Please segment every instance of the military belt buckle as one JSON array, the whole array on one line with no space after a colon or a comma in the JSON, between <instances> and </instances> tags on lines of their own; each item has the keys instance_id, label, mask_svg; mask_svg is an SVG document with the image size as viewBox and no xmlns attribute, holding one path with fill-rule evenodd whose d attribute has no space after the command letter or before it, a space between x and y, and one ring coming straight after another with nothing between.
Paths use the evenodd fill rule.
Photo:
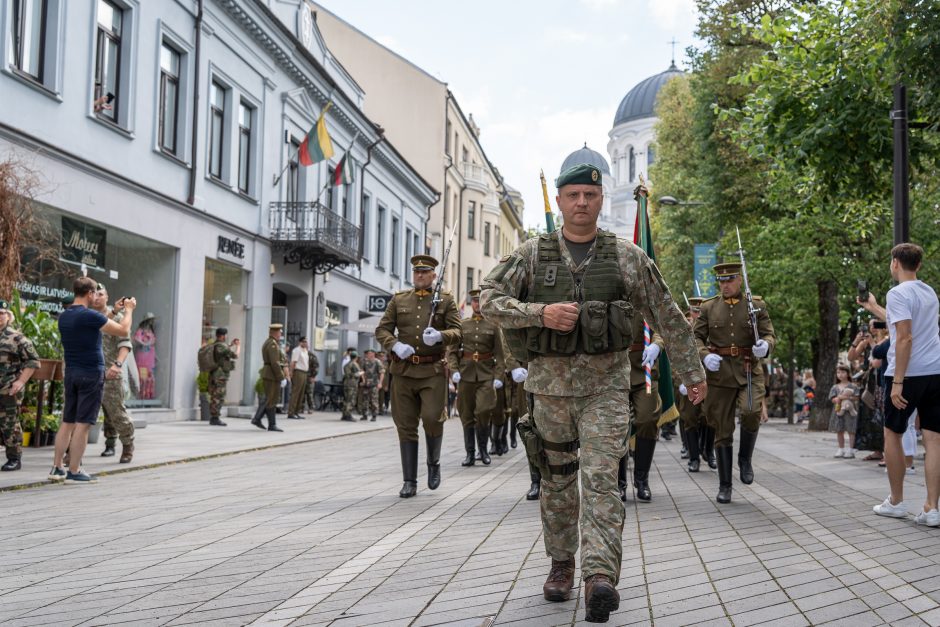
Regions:
<instances>
[{"instance_id":1,"label":"military belt buckle","mask_svg":"<svg viewBox=\"0 0 940 627\"><path fill-rule=\"evenodd\" d=\"M419 355L415 354L411 356L411 360L413 364L417 365L420 364L420 360Z\"/></svg>"},{"instance_id":2,"label":"military belt buckle","mask_svg":"<svg viewBox=\"0 0 940 627\"><path fill-rule=\"evenodd\" d=\"M475 350L472 356L472 360L476 362L477 361L479 361L479 352Z\"/></svg>"},{"instance_id":3,"label":"military belt buckle","mask_svg":"<svg viewBox=\"0 0 940 627\"><path fill-rule=\"evenodd\" d=\"M733 357L738 357L740 354L739 347L732 345L730 348L730 355Z\"/></svg>"}]
</instances>

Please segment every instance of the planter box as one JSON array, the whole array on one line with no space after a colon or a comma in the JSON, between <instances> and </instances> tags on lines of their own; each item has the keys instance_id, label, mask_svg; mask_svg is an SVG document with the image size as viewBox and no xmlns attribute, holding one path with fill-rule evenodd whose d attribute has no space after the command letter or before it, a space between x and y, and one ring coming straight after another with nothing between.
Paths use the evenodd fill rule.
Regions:
<instances>
[{"instance_id":1,"label":"planter box","mask_svg":"<svg viewBox=\"0 0 940 627\"><path fill-rule=\"evenodd\" d=\"M22 434L22 447L29 447L31 440L32 432L28 431L24 431Z\"/></svg>"},{"instance_id":2,"label":"planter box","mask_svg":"<svg viewBox=\"0 0 940 627\"><path fill-rule=\"evenodd\" d=\"M63 367L63 362L58 360L40 359L40 367L33 372L30 380L44 381L61 380L64 374Z\"/></svg>"},{"instance_id":3,"label":"planter box","mask_svg":"<svg viewBox=\"0 0 940 627\"><path fill-rule=\"evenodd\" d=\"M98 442L101 430L102 423L96 423L89 428L87 443L90 444L95 444Z\"/></svg>"}]
</instances>

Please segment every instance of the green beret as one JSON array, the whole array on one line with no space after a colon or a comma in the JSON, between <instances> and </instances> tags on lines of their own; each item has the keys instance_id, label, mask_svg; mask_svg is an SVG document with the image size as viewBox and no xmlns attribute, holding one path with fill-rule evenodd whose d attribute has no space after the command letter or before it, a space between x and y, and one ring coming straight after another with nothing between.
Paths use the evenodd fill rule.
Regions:
<instances>
[{"instance_id":1,"label":"green beret","mask_svg":"<svg viewBox=\"0 0 940 627\"><path fill-rule=\"evenodd\" d=\"M555 182L556 188L560 188L565 185L571 184L602 185L602 174L598 168L589 164L578 164L560 173Z\"/></svg>"}]
</instances>

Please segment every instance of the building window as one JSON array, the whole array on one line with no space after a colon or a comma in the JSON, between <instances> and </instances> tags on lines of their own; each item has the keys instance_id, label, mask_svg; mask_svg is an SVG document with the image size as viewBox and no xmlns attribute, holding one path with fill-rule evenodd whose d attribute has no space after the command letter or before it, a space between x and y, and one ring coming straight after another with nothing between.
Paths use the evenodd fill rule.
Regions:
<instances>
[{"instance_id":1,"label":"building window","mask_svg":"<svg viewBox=\"0 0 940 627\"><path fill-rule=\"evenodd\" d=\"M634 181L636 176L636 157L634 148L631 145L629 148L629 180L630 182Z\"/></svg>"},{"instance_id":2,"label":"building window","mask_svg":"<svg viewBox=\"0 0 940 627\"><path fill-rule=\"evenodd\" d=\"M342 215L344 219L351 221L351 218L349 214L349 193L351 186L344 184L337 189L341 195ZM349 165L348 163L345 165Z\"/></svg>"},{"instance_id":3,"label":"building window","mask_svg":"<svg viewBox=\"0 0 940 627\"><path fill-rule=\"evenodd\" d=\"M490 256L490 248L491 226L489 222L484 222L483 243L483 252L485 256Z\"/></svg>"},{"instance_id":4,"label":"building window","mask_svg":"<svg viewBox=\"0 0 940 627\"><path fill-rule=\"evenodd\" d=\"M239 106L238 158L238 187L241 192L249 195L251 182L252 123L253 109L243 102Z\"/></svg>"},{"instance_id":5,"label":"building window","mask_svg":"<svg viewBox=\"0 0 940 627\"><path fill-rule=\"evenodd\" d=\"M445 142L445 154L450 156L451 152L451 133L452 125L449 119L446 121ZM446 188L445 191L446 194Z\"/></svg>"},{"instance_id":6,"label":"building window","mask_svg":"<svg viewBox=\"0 0 940 627\"><path fill-rule=\"evenodd\" d=\"M159 108L159 116L158 125L160 148L173 155L177 155L180 71L180 54L165 43L161 47L160 65Z\"/></svg>"},{"instance_id":7,"label":"building window","mask_svg":"<svg viewBox=\"0 0 940 627\"><path fill-rule=\"evenodd\" d=\"M474 285L474 269L468 266L466 276L466 296L469 297L469 292L473 289Z\"/></svg>"},{"instance_id":8,"label":"building window","mask_svg":"<svg viewBox=\"0 0 940 627\"><path fill-rule=\"evenodd\" d=\"M210 90L210 153L209 174L216 179L223 179L223 156L225 148L224 135L226 88L213 80Z\"/></svg>"},{"instance_id":9,"label":"building window","mask_svg":"<svg viewBox=\"0 0 940 627\"><path fill-rule=\"evenodd\" d=\"M655 153L654 146L651 144L647 146L647 165L648 167L653 165L655 160Z\"/></svg>"},{"instance_id":10,"label":"building window","mask_svg":"<svg viewBox=\"0 0 940 627\"><path fill-rule=\"evenodd\" d=\"M417 233L413 233L413 244L412 249L414 254L420 254L425 252L419 248L420 243L419 242L419 237ZM410 263L410 258L409 261Z\"/></svg>"},{"instance_id":11,"label":"building window","mask_svg":"<svg viewBox=\"0 0 940 627\"><path fill-rule=\"evenodd\" d=\"M299 149L299 143L295 141L291 141L291 146L288 164L287 181L287 203L296 203L300 201L300 181L301 183L300 169L297 157ZM297 207L289 206L292 211Z\"/></svg>"},{"instance_id":12,"label":"building window","mask_svg":"<svg viewBox=\"0 0 940 627\"><path fill-rule=\"evenodd\" d=\"M379 203L378 207L376 227L376 266L380 268L384 268L384 232L386 216L386 208Z\"/></svg>"},{"instance_id":13,"label":"building window","mask_svg":"<svg viewBox=\"0 0 940 627\"><path fill-rule=\"evenodd\" d=\"M14 0L12 25L14 64L16 69L42 83L44 71L44 57L46 50L45 34L46 30L47 0Z\"/></svg>"},{"instance_id":14,"label":"building window","mask_svg":"<svg viewBox=\"0 0 940 627\"><path fill-rule=\"evenodd\" d=\"M494 256L499 256L501 249L501 237L500 228L497 224L494 228Z\"/></svg>"},{"instance_id":15,"label":"building window","mask_svg":"<svg viewBox=\"0 0 940 627\"><path fill-rule=\"evenodd\" d=\"M467 218L468 223L467 228L467 235L468 239L475 239L475 222L476 206L474 201L469 201L468 211Z\"/></svg>"},{"instance_id":16,"label":"building window","mask_svg":"<svg viewBox=\"0 0 940 627\"><path fill-rule=\"evenodd\" d=\"M465 163L469 161L469 152L467 148L463 147L461 151L462 153L462 161Z\"/></svg>"},{"instance_id":17,"label":"building window","mask_svg":"<svg viewBox=\"0 0 940 627\"><path fill-rule=\"evenodd\" d=\"M400 236L401 238L400 227L400 221L398 217L392 216L392 223L391 246L391 273L396 276L399 276Z\"/></svg>"},{"instance_id":18,"label":"building window","mask_svg":"<svg viewBox=\"0 0 940 627\"><path fill-rule=\"evenodd\" d=\"M368 241L370 231L371 217L371 197L367 194L363 194L363 222L361 226L363 237L363 260L368 262L369 258L369 248L370 244Z\"/></svg>"},{"instance_id":19,"label":"building window","mask_svg":"<svg viewBox=\"0 0 940 627\"><path fill-rule=\"evenodd\" d=\"M119 108L121 104L121 87L120 83L122 34L124 19L124 11L107 0L98 0L97 46L96 50L94 102L93 109L97 115L115 122L119 121Z\"/></svg>"},{"instance_id":20,"label":"building window","mask_svg":"<svg viewBox=\"0 0 940 627\"><path fill-rule=\"evenodd\" d=\"M406 263L410 261L411 257L417 254L413 247L412 232L411 228L406 228L405 235L405 244L406 248L405 253L405 257ZM410 284L411 280L409 275L405 272L405 282Z\"/></svg>"}]
</instances>

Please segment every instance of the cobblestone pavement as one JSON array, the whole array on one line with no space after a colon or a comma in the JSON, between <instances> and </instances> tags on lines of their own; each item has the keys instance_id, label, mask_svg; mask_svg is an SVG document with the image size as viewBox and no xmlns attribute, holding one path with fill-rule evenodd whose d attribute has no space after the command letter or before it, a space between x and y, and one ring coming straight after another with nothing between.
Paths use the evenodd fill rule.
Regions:
<instances>
[{"instance_id":1,"label":"cobblestone pavement","mask_svg":"<svg viewBox=\"0 0 940 627\"><path fill-rule=\"evenodd\" d=\"M0 621L5 625L206 624L333 625L485 625L575 625L582 619L580 580L568 603L544 602L540 591L549 563L542 546L537 503L524 501L529 476L521 448L495 459L491 467L460 468L462 440L458 421L446 424L442 487L427 491L422 467L417 498L401 500L398 448L392 431L379 431L109 476L92 486L48 486L0 494ZM940 621L940 530L873 516L871 506L883 498L887 481L872 462L833 460L828 436L764 427L755 457L757 480L751 487L735 484L734 503L720 507L714 502L718 476L711 470L690 477L678 460L679 442L662 443L656 454L651 505L627 501L620 611L612 615L610 625L801 625L833 622L854 625L939 625ZM908 503L915 507L924 492L916 477L909 482Z\"/></svg>"}]
</instances>

